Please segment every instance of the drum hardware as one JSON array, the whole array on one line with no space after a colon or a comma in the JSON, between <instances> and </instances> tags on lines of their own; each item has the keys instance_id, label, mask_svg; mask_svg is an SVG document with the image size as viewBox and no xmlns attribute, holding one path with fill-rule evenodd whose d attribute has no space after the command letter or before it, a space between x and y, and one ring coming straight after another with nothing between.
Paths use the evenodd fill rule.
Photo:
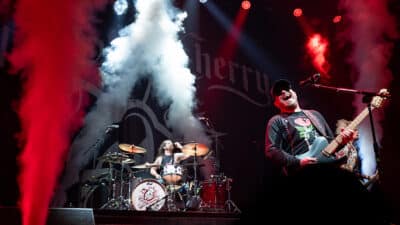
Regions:
<instances>
[{"instance_id":1,"label":"drum hardware","mask_svg":"<svg viewBox=\"0 0 400 225\"><path fill-rule=\"evenodd\" d=\"M130 198L126 199L123 195L123 175L125 164L124 160L120 162L117 162L121 164L120 177L119 183L120 185L119 195L117 198L116 193L116 188L117 182L115 178L117 177L113 176L112 180L112 198L106 203L102 206L101 205L100 209L113 209L126 210L130 209ZM129 192L127 193L130 193L130 183L129 181ZM110 166L111 168L111 164L110 162Z\"/></svg>"},{"instance_id":2,"label":"drum hardware","mask_svg":"<svg viewBox=\"0 0 400 225\"><path fill-rule=\"evenodd\" d=\"M111 152L113 153L108 153L98 158L99 161L102 161L110 163L118 164L122 164L122 163L126 164L130 164L135 162L133 159L129 158L129 156L123 153L117 152Z\"/></svg>"},{"instance_id":3,"label":"drum hardware","mask_svg":"<svg viewBox=\"0 0 400 225\"><path fill-rule=\"evenodd\" d=\"M209 151L203 158L205 161L207 159L212 155L213 151Z\"/></svg>"},{"instance_id":4,"label":"drum hardware","mask_svg":"<svg viewBox=\"0 0 400 225\"><path fill-rule=\"evenodd\" d=\"M101 168L99 169L91 169L85 170L83 171L81 176L80 177L80 183L99 183L99 181L111 179L110 178L108 175L110 174L110 169L108 168Z\"/></svg>"},{"instance_id":5,"label":"drum hardware","mask_svg":"<svg viewBox=\"0 0 400 225\"><path fill-rule=\"evenodd\" d=\"M231 194L230 189L231 191L231 186L230 184L233 180L230 178L227 179L227 184L226 188L228 193L228 198L226 202L225 201L225 205L227 212L241 213L241 211L233 201L232 199L231 201Z\"/></svg>"},{"instance_id":6,"label":"drum hardware","mask_svg":"<svg viewBox=\"0 0 400 225\"><path fill-rule=\"evenodd\" d=\"M186 211L186 204L183 197L185 196L183 195L185 194L181 193L183 188L184 188L184 185L168 184L167 186L166 184L167 195L163 197L166 199L166 210L172 212L181 211L179 210ZM160 199L159 201L163 200L164 199Z\"/></svg>"},{"instance_id":7,"label":"drum hardware","mask_svg":"<svg viewBox=\"0 0 400 225\"><path fill-rule=\"evenodd\" d=\"M167 210L169 211L173 211L171 212L177 211L177 207L176 204L175 199L177 192L175 189L170 187L171 188L167 188L168 192L167 199Z\"/></svg>"},{"instance_id":8,"label":"drum hardware","mask_svg":"<svg viewBox=\"0 0 400 225\"><path fill-rule=\"evenodd\" d=\"M136 146L132 144L120 144L118 145L121 150L127 153L133 154L140 153L146 153L147 150L144 148L137 146Z\"/></svg>"},{"instance_id":9,"label":"drum hardware","mask_svg":"<svg viewBox=\"0 0 400 225\"><path fill-rule=\"evenodd\" d=\"M199 185L198 184L197 171L197 167L205 165L203 164L199 164L197 160L197 157L207 155L208 151L209 153L209 149L206 145L199 143L193 142L191 143L185 144L182 149L182 152L186 155L193 156L193 163L188 163L183 165L186 166L193 166L194 175L193 182L193 193L189 194L187 203L185 205L185 210L192 209L198 209L198 208L200 204L200 198L198 189Z\"/></svg>"},{"instance_id":10,"label":"drum hardware","mask_svg":"<svg viewBox=\"0 0 400 225\"><path fill-rule=\"evenodd\" d=\"M153 209L154 205L155 205L161 202L161 201L165 201L169 196L170 195L166 195L164 196L153 203L152 203L146 207L146 211L157 211L159 210L155 210Z\"/></svg>"}]
</instances>

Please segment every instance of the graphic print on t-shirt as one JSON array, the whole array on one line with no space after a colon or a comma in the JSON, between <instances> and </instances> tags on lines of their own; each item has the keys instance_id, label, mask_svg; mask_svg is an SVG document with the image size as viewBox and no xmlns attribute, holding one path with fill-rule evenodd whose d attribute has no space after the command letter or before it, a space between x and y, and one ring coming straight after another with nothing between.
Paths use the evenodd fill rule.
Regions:
<instances>
[{"instance_id":1,"label":"graphic print on t-shirt","mask_svg":"<svg viewBox=\"0 0 400 225\"><path fill-rule=\"evenodd\" d=\"M314 132L315 130L311 122L308 118L302 117L294 119L294 123L297 125L295 127L299 134L299 137L305 139L307 143L310 143L310 139L314 138L315 134Z\"/></svg>"}]
</instances>

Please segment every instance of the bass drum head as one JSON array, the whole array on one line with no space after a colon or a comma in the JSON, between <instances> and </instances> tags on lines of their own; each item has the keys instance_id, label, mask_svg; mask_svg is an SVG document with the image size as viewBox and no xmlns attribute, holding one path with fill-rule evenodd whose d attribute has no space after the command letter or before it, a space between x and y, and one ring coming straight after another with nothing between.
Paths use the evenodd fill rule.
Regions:
<instances>
[{"instance_id":1,"label":"bass drum head","mask_svg":"<svg viewBox=\"0 0 400 225\"><path fill-rule=\"evenodd\" d=\"M159 211L164 206L166 199L167 192L165 186L160 183L154 179L144 179L134 187L131 197L132 205L134 209L140 211L144 211L148 209L152 211Z\"/></svg>"}]
</instances>

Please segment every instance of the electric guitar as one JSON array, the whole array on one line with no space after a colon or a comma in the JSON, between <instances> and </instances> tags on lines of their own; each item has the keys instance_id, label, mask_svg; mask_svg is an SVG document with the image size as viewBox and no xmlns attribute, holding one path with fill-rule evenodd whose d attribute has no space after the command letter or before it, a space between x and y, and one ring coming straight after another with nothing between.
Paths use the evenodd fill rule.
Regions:
<instances>
[{"instance_id":1,"label":"electric guitar","mask_svg":"<svg viewBox=\"0 0 400 225\"><path fill-rule=\"evenodd\" d=\"M322 137L316 137L316 138L308 151L302 154L296 156L296 158L301 159L307 157L314 157L318 159L318 163L335 163L341 161L334 154L338 149L343 139L341 135L339 135L333 140L329 144L326 138ZM370 104L371 106L371 111L381 106L384 99L388 98L390 95L387 89L381 89L378 95L374 96ZM368 116L369 112L368 106L345 128L353 130Z\"/></svg>"}]
</instances>

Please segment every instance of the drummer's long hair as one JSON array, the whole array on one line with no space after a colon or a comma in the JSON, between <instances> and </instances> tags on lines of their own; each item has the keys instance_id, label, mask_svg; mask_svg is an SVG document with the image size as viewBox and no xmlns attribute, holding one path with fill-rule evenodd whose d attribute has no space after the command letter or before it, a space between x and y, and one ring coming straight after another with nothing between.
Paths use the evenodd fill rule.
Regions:
<instances>
[{"instance_id":1,"label":"drummer's long hair","mask_svg":"<svg viewBox=\"0 0 400 225\"><path fill-rule=\"evenodd\" d=\"M157 156L161 156L164 155L164 148L166 144L167 141L171 141L168 139L167 139L163 141L160 145L158 149Z\"/></svg>"},{"instance_id":2,"label":"drummer's long hair","mask_svg":"<svg viewBox=\"0 0 400 225\"><path fill-rule=\"evenodd\" d=\"M168 139L167 139L163 141L160 145L157 152L157 157L159 156L163 156L164 154L164 148L166 144L167 141L171 141L173 144L172 140ZM174 145L173 153L177 152L176 148L175 147Z\"/></svg>"}]
</instances>

